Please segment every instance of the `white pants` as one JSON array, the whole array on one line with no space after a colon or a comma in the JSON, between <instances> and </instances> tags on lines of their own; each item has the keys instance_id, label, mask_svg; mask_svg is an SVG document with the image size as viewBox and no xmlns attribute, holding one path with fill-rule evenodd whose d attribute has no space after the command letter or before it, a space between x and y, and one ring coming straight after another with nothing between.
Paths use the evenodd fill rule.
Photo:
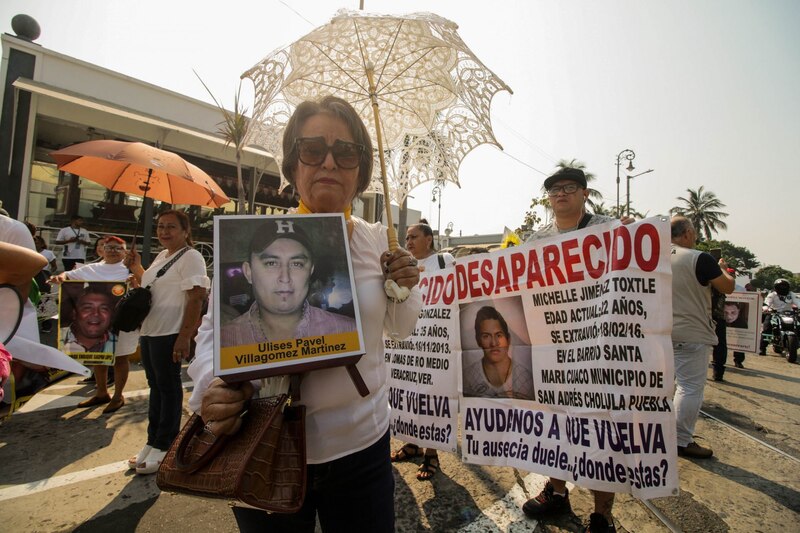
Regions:
<instances>
[{"instance_id":1,"label":"white pants","mask_svg":"<svg viewBox=\"0 0 800 533\"><path fill-rule=\"evenodd\" d=\"M673 342L676 391L674 397L674 407L676 412L677 428L677 446L684 447L692 442L696 422L703 400L710 350L710 346L703 344L680 342Z\"/></svg>"}]
</instances>

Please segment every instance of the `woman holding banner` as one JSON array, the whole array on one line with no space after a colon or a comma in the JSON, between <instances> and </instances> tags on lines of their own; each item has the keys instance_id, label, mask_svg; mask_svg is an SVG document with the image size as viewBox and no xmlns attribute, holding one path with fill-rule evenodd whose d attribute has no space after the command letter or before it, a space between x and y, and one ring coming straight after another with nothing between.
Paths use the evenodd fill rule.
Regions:
<instances>
[{"instance_id":1,"label":"woman holding banner","mask_svg":"<svg viewBox=\"0 0 800 533\"><path fill-rule=\"evenodd\" d=\"M419 223L411 226L407 229L406 240L406 248L419 262L420 271L432 272L455 264L455 258L449 253L437 253L433 243L433 232L426 219L420 219ZM392 462L402 462L416 457L423 456L423 461L417 473L417 479L421 481L431 480L439 469L440 465L437 449L428 448L423 451L418 445L411 443L405 443L402 447L392 453L390 458Z\"/></svg>"},{"instance_id":2,"label":"woman holding banner","mask_svg":"<svg viewBox=\"0 0 800 533\"><path fill-rule=\"evenodd\" d=\"M342 213L345 217L366 353L356 365L371 393L365 397L360 396L343 366L309 372L303 376L300 398L306 408L307 488L302 509L294 514L271 514L250 508L233 507L241 531L275 530L313 533L317 515L323 531L349 531L394 532L394 480L390 461L389 414L387 375L383 352L383 333L406 338L413 330L422 305L419 290L412 290L409 298L402 302L389 302L384 291L385 280L392 279L399 285L413 289L419 281L418 261L405 250L386 251L386 228L351 216L351 206L356 196L366 190L371 179L373 150L367 129L353 108L343 100L328 95L317 102L305 101L298 106L289 121L283 135L283 175L300 194L299 214ZM189 403L191 409L201 414L209 429L216 435L236 433L241 425L240 415L259 382L247 382L232 386L213 376L214 305L210 305L197 336L196 357L189 369L195 388Z\"/></svg>"}]
</instances>

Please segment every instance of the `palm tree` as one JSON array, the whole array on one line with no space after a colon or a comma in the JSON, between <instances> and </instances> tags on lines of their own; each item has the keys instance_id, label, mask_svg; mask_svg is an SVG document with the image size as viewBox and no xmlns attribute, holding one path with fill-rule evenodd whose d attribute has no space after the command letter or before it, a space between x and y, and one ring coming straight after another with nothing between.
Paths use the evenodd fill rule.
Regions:
<instances>
[{"instance_id":1,"label":"palm tree","mask_svg":"<svg viewBox=\"0 0 800 533\"><path fill-rule=\"evenodd\" d=\"M616 206L606 206L604 202L600 202L593 205L593 214L609 216L613 218L622 218L617 214L617 210ZM630 216L636 219L642 219L647 217L647 214L644 214L631 207L630 212ZM620 212L624 215L628 214L626 213L625 206L620 206Z\"/></svg>"},{"instance_id":2,"label":"palm tree","mask_svg":"<svg viewBox=\"0 0 800 533\"><path fill-rule=\"evenodd\" d=\"M238 204L238 214L245 214L245 207L246 197L242 175L241 160L244 147L244 142L250 126L250 121L246 115L247 109L242 105L240 97L241 91L241 80L234 98L234 111L229 111L223 107L197 73L195 74L204 86L223 116L223 121L219 123L218 133L225 139L227 145L234 145L237 174ZM254 185L252 193L256 192Z\"/></svg>"},{"instance_id":3,"label":"palm tree","mask_svg":"<svg viewBox=\"0 0 800 533\"><path fill-rule=\"evenodd\" d=\"M584 172L587 182L590 183L596 179L596 177L593 173L586 171L586 167L584 163L574 158L571 160L561 159L556 165L559 169L570 168L578 169ZM589 191L589 196L586 203L594 210L595 206L595 202L603 199L602 193L590 187L586 189Z\"/></svg>"},{"instance_id":4,"label":"palm tree","mask_svg":"<svg viewBox=\"0 0 800 533\"><path fill-rule=\"evenodd\" d=\"M727 229L727 225L722 219L729 215L719 209L727 206L719 200L712 191L704 191L704 187L700 186L697 190L687 189L689 194L688 198L676 197L686 205L674 207L669 211L673 214L685 216L691 221L701 239L712 240L712 234Z\"/></svg>"}]
</instances>

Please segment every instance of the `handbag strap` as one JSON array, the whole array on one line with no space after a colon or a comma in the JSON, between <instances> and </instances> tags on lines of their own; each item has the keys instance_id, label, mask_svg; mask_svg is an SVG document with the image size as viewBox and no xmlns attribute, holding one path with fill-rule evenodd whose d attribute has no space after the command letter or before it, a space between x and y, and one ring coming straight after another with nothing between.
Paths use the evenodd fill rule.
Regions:
<instances>
[{"instance_id":1,"label":"handbag strap","mask_svg":"<svg viewBox=\"0 0 800 533\"><path fill-rule=\"evenodd\" d=\"M177 253L176 253L174 257L157 272L156 276L153 280L148 286L149 287L153 285L158 278L162 277L177 260L184 254L189 251L190 247L187 246Z\"/></svg>"}]
</instances>

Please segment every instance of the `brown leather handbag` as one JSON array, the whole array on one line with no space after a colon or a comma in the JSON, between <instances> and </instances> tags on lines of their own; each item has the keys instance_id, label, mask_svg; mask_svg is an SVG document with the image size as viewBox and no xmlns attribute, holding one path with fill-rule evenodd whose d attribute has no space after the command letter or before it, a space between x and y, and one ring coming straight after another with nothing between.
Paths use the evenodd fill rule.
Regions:
<instances>
[{"instance_id":1,"label":"brown leather handbag","mask_svg":"<svg viewBox=\"0 0 800 533\"><path fill-rule=\"evenodd\" d=\"M248 505L273 512L284 513L297 512L302 506L306 489L305 405L291 405L290 397L286 394L272 397L251 400L244 414L241 428L235 435L216 436L207 430L201 416L193 414L171 446L160 467L157 477L157 486L163 490L217 498L234 498Z\"/></svg>"}]
</instances>

